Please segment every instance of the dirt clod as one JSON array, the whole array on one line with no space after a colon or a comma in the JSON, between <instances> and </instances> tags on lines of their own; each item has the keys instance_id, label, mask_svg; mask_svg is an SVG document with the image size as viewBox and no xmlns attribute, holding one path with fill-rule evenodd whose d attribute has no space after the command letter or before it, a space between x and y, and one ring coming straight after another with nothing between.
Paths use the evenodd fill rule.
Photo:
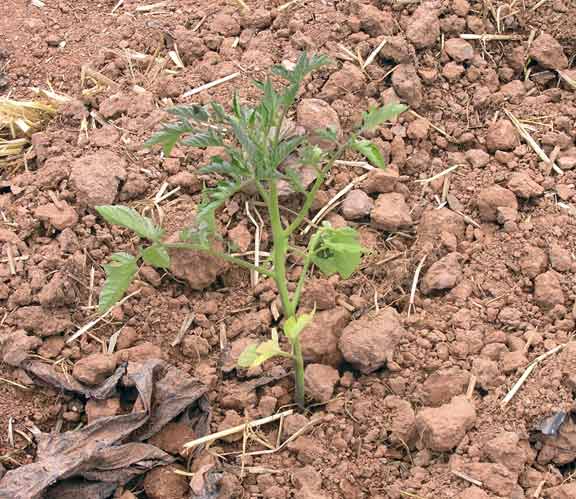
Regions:
<instances>
[{"instance_id":1,"label":"dirt clod","mask_svg":"<svg viewBox=\"0 0 576 499\"><path fill-rule=\"evenodd\" d=\"M72 374L77 380L85 384L92 386L100 384L115 371L117 363L115 356L111 354L102 354L98 353L90 355L79 360L74 366Z\"/></svg>"},{"instance_id":2,"label":"dirt clod","mask_svg":"<svg viewBox=\"0 0 576 499\"><path fill-rule=\"evenodd\" d=\"M306 366L305 373L305 386L310 396L315 400L319 402L326 402L332 398L334 392L335 386L338 382L340 377L337 370L330 366L318 364L310 364Z\"/></svg>"},{"instance_id":3,"label":"dirt clod","mask_svg":"<svg viewBox=\"0 0 576 499\"><path fill-rule=\"evenodd\" d=\"M560 70L565 69L568 65L568 60L564 52L561 44L553 37L547 33L542 33L535 39L530 48L530 56L534 59L544 68L549 69Z\"/></svg>"}]
</instances>

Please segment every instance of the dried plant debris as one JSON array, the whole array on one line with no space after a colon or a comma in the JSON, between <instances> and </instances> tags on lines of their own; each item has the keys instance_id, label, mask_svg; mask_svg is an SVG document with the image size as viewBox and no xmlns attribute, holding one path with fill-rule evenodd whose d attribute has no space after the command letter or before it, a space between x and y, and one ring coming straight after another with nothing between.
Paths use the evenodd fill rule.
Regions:
<instances>
[{"instance_id":1,"label":"dried plant debris","mask_svg":"<svg viewBox=\"0 0 576 499\"><path fill-rule=\"evenodd\" d=\"M172 463L174 457L155 446L145 442L157 433L168 423L177 418L188 418L190 425L198 435L206 434L210 417L209 406L204 396L207 390L203 384L174 367L160 360L124 364L94 392L68 382L54 371L52 366L28 360L21 365L34 380L41 380L54 388L73 394L103 398L113 393L131 389L127 385L134 386L138 394L138 398L131 411L120 415L101 418L76 431L61 433L40 433L37 437L38 449L36 462L8 472L0 482L0 499L39 499L44 497L61 498L81 497L85 499L103 499L108 497L120 486L155 467Z\"/></svg>"}]
</instances>

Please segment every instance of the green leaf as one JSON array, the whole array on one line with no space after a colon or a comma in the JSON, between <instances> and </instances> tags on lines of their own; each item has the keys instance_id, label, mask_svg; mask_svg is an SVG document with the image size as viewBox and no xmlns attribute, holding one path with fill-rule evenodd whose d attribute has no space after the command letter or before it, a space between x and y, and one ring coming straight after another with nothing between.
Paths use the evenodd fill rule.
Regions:
<instances>
[{"instance_id":1,"label":"green leaf","mask_svg":"<svg viewBox=\"0 0 576 499\"><path fill-rule=\"evenodd\" d=\"M332 228L329 224L325 224L314 236L317 240L312 246L312 253L311 260L325 275L329 276L338 273L342 278L346 279L350 277L356 269L360 263L362 254L366 251L361 245L359 241L357 232L353 229L349 227L339 228Z\"/></svg>"},{"instance_id":2,"label":"green leaf","mask_svg":"<svg viewBox=\"0 0 576 499\"><path fill-rule=\"evenodd\" d=\"M168 109L167 112L179 118L184 121L190 120L202 123L208 122L209 118L209 115L205 108L196 104L188 105L178 106Z\"/></svg>"},{"instance_id":3,"label":"green leaf","mask_svg":"<svg viewBox=\"0 0 576 499\"><path fill-rule=\"evenodd\" d=\"M287 319L284 324L284 333L292 344L298 337L305 328L312 320L316 311L314 309L312 312L299 315L300 316L293 316Z\"/></svg>"},{"instance_id":4,"label":"green leaf","mask_svg":"<svg viewBox=\"0 0 576 499\"><path fill-rule=\"evenodd\" d=\"M163 230L155 225L150 218L141 215L135 210L126 206L118 205L102 205L96 207L96 211L110 224L117 225L130 229L140 236L153 241L159 241L163 234Z\"/></svg>"},{"instance_id":5,"label":"green leaf","mask_svg":"<svg viewBox=\"0 0 576 499\"><path fill-rule=\"evenodd\" d=\"M114 253L111 258L111 263L104 265L106 276L106 280L100 294L99 301L99 309L100 313L104 313L116 303L118 302L125 293L130 285L138 269L137 260L134 256L126 253Z\"/></svg>"},{"instance_id":6,"label":"green leaf","mask_svg":"<svg viewBox=\"0 0 576 499\"><path fill-rule=\"evenodd\" d=\"M406 105L398 103L391 103L381 107L371 107L367 112L363 113L363 120L362 131L372 131L378 128L382 124L396 117L408 109Z\"/></svg>"},{"instance_id":7,"label":"green leaf","mask_svg":"<svg viewBox=\"0 0 576 499\"><path fill-rule=\"evenodd\" d=\"M140 255L144 261L144 262L157 268L167 269L170 265L170 257L167 250L165 246L161 244L154 244L140 251Z\"/></svg>"},{"instance_id":8,"label":"green leaf","mask_svg":"<svg viewBox=\"0 0 576 499\"><path fill-rule=\"evenodd\" d=\"M353 150L355 150L364 156L370 163L379 168L383 169L386 167L384 159L381 152L378 147L369 140L363 139L355 138L351 145Z\"/></svg>"},{"instance_id":9,"label":"green leaf","mask_svg":"<svg viewBox=\"0 0 576 499\"><path fill-rule=\"evenodd\" d=\"M183 122L178 123L170 123L163 126L161 130L152 136L144 145L146 147L151 147L155 145L162 145L164 154L165 156L169 156L182 135L193 132L194 128L189 123Z\"/></svg>"},{"instance_id":10,"label":"green leaf","mask_svg":"<svg viewBox=\"0 0 576 499\"><path fill-rule=\"evenodd\" d=\"M318 138L322 139L322 140L335 143L338 142L338 137L337 132L335 128L331 126L323 129L314 130L314 135Z\"/></svg>"},{"instance_id":11,"label":"green leaf","mask_svg":"<svg viewBox=\"0 0 576 499\"><path fill-rule=\"evenodd\" d=\"M238 358L238 366L244 368L250 368L255 367L274 357L281 356L291 356L279 348L278 335L276 329L272 329L272 339L258 344L252 344L247 347Z\"/></svg>"},{"instance_id":12,"label":"green leaf","mask_svg":"<svg viewBox=\"0 0 576 499\"><path fill-rule=\"evenodd\" d=\"M218 147L223 146L224 143L222 138L216 131L211 129L207 131L197 132L187 136L186 138L182 140L182 144L193 147L201 148L203 149L209 147Z\"/></svg>"}]
</instances>

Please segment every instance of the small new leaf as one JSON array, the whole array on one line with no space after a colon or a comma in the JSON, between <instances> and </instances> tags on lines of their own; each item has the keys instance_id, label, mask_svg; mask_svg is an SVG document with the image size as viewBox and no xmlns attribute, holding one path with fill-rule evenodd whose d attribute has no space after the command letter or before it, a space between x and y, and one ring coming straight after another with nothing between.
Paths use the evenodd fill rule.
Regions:
<instances>
[{"instance_id":1,"label":"small new leaf","mask_svg":"<svg viewBox=\"0 0 576 499\"><path fill-rule=\"evenodd\" d=\"M366 251L361 245L359 241L357 232L353 229L349 227L339 228L333 228L328 225L324 225L315 236L317 240L312 249L312 261L325 275L329 276L338 273L342 278L346 279L350 277L356 269L360 263L362 254Z\"/></svg>"},{"instance_id":2,"label":"small new leaf","mask_svg":"<svg viewBox=\"0 0 576 499\"><path fill-rule=\"evenodd\" d=\"M141 215L135 210L126 206L118 205L101 205L96 207L96 211L110 224L117 225L127 228L133 231L141 237L154 241L158 241L163 236L163 230L152 222L152 220Z\"/></svg>"},{"instance_id":3,"label":"small new leaf","mask_svg":"<svg viewBox=\"0 0 576 499\"><path fill-rule=\"evenodd\" d=\"M276 329L272 329L272 337L270 340L257 344L252 344L247 347L238 358L238 366L242 368L250 368L258 366L270 359L277 356L291 356L279 348L278 335Z\"/></svg>"},{"instance_id":4,"label":"small new leaf","mask_svg":"<svg viewBox=\"0 0 576 499\"><path fill-rule=\"evenodd\" d=\"M355 138L352 142L352 148L364 156L370 163L379 168L383 169L386 167L384 159L382 154L378 147L370 141L365 139Z\"/></svg>"},{"instance_id":5,"label":"small new leaf","mask_svg":"<svg viewBox=\"0 0 576 499\"><path fill-rule=\"evenodd\" d=\"M305 313L298 316L293 316L287 319L284 324L284 332L287 337L292 344L299 336L305 328L312 320L316 311L314 310L309 313Z\"/></svg>"},{"instance_id":6,"label":"small new leaf","mask_svg":"<svg viewBox=\"0 0 576 499\"><path fill-rule=\"evenodd\" d=\"M146 147L151 147L155 145L162 145L164 155L169 156L182 135L192 132L194 129L186 122L181 122L177 123L170 123L163 126L161 130L154 134L144 145Z\"/></svg>"},{"instance_id":7,"label":"small new leaf","mask_svg":"<svg viewBox=\"0 0 576 499\"><path fill-rule=\"evenodd\" d=\"M391 103L381 107L371 107L367 112L363 113L363 118L362 131L372 131L378 128L382 124L396 117L408 109L404 104L396 103Z\"/></svg>"},{"instance_id":8,"label":"small new leaf","mask_svg":"<svg viewBox=\"0 0 576 499\"><path fill-rule=\"evenodd\" d=\"M165 246L161 244L154 244L140 251L140 255L145 263L157 268L167 269L170 265L170 257L167 250Z\"/></svg>"},{"instance_id":9,"label":"small new leaf","mask_svg":"<svg viewBox=\"0 0 576 499\"><path fill-rule=\"evenodd\" d=\"M99 309L100 313L104 313L116 303L123 296L130 285L135 275L138 270L137 261L135 257L126 253L114 253L111 258L111 263L104 265L106 276L106 280L100 294L99 301Z\"/></svg>"}]
</instances>

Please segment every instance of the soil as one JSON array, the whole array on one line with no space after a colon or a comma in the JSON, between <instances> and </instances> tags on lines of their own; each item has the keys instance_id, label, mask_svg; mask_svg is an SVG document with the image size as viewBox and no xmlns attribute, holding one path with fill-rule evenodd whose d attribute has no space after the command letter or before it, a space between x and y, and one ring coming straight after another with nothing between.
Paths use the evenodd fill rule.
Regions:
<instances>
[{"instance_id":1,"label":"soil","mask_svg":"<svg viewBox=\"0 0 576 499\"><path fill-rule=\"evenodd\" d=\"M274 453L240 459L235 455L189 461L177 455L186 430L170 426L156 440L194 474L215 466L222 471L219 494L206 496L190 490L182 475L157 468L116 493L119 498L178 499L186 497L354 499L575 497L576 431L576 349L571 341L576 319L576 91L557 72L576 80L576 4L570 0L501 0L366 1L301 0L280 11L280 0L248 1L249 13L230 1L170 0L148 10L142 0L115 1L45 0L42 8L23 0L0 1L0 97L33 98L32 87L47 88L74 98L44 130L34 135L27 163L18 171L0 172L0 327L4 336L0 369L0 427L19 431L0 432L0 463L9 470L35 461L36 449L29 430L65 431L119 408L37 387L17 365L27 351L84 382L97 384L122 360L162 356L209 387L213 432L275 413L293 403L289 364L279 361L247 372L235 368L235 358L251 340L267 337L278 321L275 286L263 279L254 286L249 273L197 255L180 255L172 274L143 268L130 291L141 290L78 340L65 342L79 328L97 317L95 305L110 253L135 249L140 242L125 231L105 225L93 209L99 203L125 203L162 221L169 235L190 222L203 184L214 181L196 173L214 151L176 149L169 159L142 147L174 103L228 103L235 90L245 103L259 96L251 81L264 78L272 63L294 62L301 50L327 53L335 62L309 79L300 95L304 107L292 117L304 128L336 122L346 134L369 106L401 100L412 107L395 122L381 127L373 137L390 165L386 172L371 171L326 218L334 224L357 227L370 253L350 280L310 278L303 300L307 308L317 307L316 319L303 337L311 399L308 411L284 420L285 436L314 420L308 431ZM239 195L218 214L222 234L250 256L256 231L245 210L246 195ZM366 170L338 164L314 206L315 210ZM505 407L501 402L532 360L549 351ZM545 162L519 134L508 113L521 122L551 160ZM184 92L238 71L239 77L185 99ZM242 451L242 441L232 437L211 447L219 454ZM341 46L366 59L385 38L387 42L365 70ZM461 33L512 35L504 40L463 40ZM259 436L276 443L278 425L262 427ZM119 331L115 357L102 353L111 336ZM549 418L566 412L561 428L548 429ZM296 207L301 200L292 194L283 201L285 208ZM270 250L270 235L264 228L260 249ZM185 67L179 68L168 55L176 49ZM293 261L289 273L296 280L302 262ZM173 193L155 206L154 198L160 190ZM418 286L411 304L411 288L420 266ZM173 344L184 323L189 325L182 340ZM246 450L263 449L253 439Z\"/></svg>"}]
</instances>

